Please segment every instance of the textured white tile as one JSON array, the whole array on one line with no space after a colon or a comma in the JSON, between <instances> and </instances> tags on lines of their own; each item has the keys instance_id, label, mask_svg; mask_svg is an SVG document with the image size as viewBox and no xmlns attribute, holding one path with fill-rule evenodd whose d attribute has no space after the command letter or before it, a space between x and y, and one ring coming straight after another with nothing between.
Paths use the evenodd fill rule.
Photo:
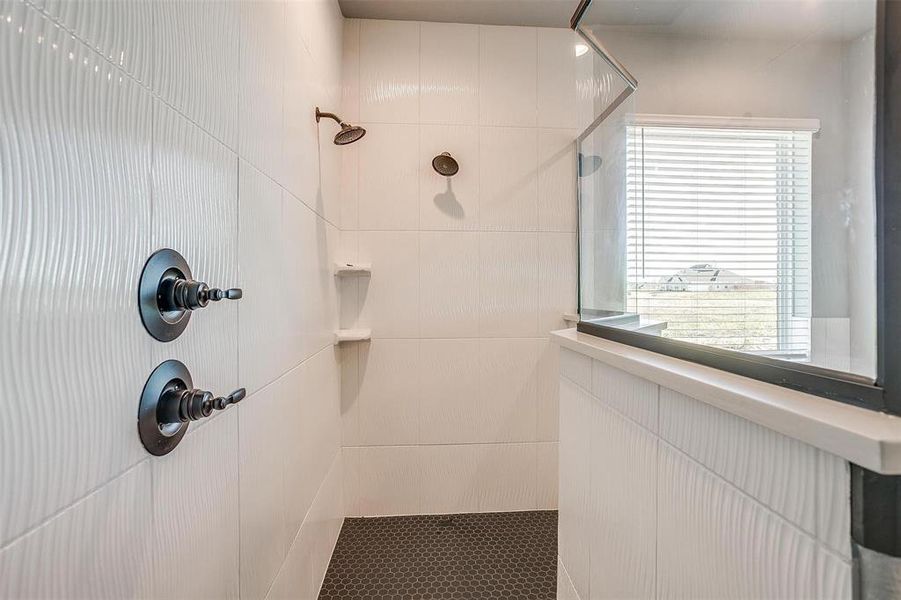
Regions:
<instances>
[{"instance_id":1,"label":"textured white tile","mask_svg":"<svg viewBox=\"0 0 901 600\"><path fill-rule=\"evenodd\" d=\"M539 263L539 334L546 335L551 331L566 328L567 324L563 319L563 313L577 313L578 274L577 269L578 242L576 233L539 233L538 239Z\"/></svg>"},{"instance_id":2,"label":"textured white tile","mask_svg":"<svg viewBox=\"0 0 901 600\"><path fill-rule=\"evenodd\" d=\"M480 238L480 334L484 337L517 336L525 337L538 335L538 243L537 234L525 233L481 233Z\"/></svg>"},{"instance_id":3,"label":"textured white tile","mask_svg":"<svg viewBox=\"0 0 901 600\"><path fill-rule=\"evenodd\" d=\"M484 127L480 131L479 155L480 175L479 184L480 226L483 231L534 231L538 229L538 169L537 130L532 128Z\"/></svg>"},{"instance_id":4,"label":"textured white tile","mask_svg":"<svg viewBox=\"0 0 901 600\"><path fill-rule=\"evenodd\" d=\"M808 532L814 535L818 497L816 490L817 460L818 451L814 448L693 399L664 388L660 388L660 433L661 437L765 505Z\"/></svg>"},{"instance_id":5,"label":"textured white tile","mask_svg":"<svg viewBox=\"0 0 901 600\"><path fill-rule=\"evenodd\" d=\"M282 155L284 140L283 111L286 44L285 26L285 3L268 0L262 0L257 2L221 3L240 7L240 54L238 107L240 136L238 146L241 157L272 178L281 178L285 168Z\"/></svg>"},{"instance_id":6,"label":"textured white tile","mask_svg":"<svg viewBox=\"0 0 901 600\"><path fill-rule=\"evenodd\" d=\"M363 230L396 230L419 229L419 125L375 124L366 123L367 135L359 144L359 228Z\"/></svg>"},{"instance_id":7,"label":"textured white tile","mask_svg":"<svg viewBox=\"0 0 901 600\"><path fill-rule=\"evenodd\" d=\"M847 461L829 453L811 448L810 450L816 454L816 533L819 540L828 548L846 560L851 559L850 490L850 467Z\"/></svg>"},{"instance_id":8,"label":"textured white tile","mask_svg":"<svg viewBox=\"0 0 901 600\"><path fill-rule=\"evenodd\" d=\"M360 495L359 504L361 515L366 516L408 514L419 514L421 504L420 500L422 475L421 448L413 446L387 446L360 448Z\"/></svg>"},{"instance_id":9,"label":"textured white tile","mask_svg":"<svg viewBox=\"0 0 901 600\"><path fill-rule=\"evenodd\" d=\"M150 340L138 318L134 294L143 264L151 252L150 151L152 106L148 92L24 3L9 3L0 33L0 110L4 123L0 141L0 218L0 378L5 388L0 400L0 545L25 532L145 457L134 428L138 396L153 365Z\"/></svg>"},{"instance_id":10,"label":"textured white tile","mask_svg":"<svg viewBox=\"0 0 901 600\"><path fill-rule=\"evenodd\" d=\"M420 237L420 277L419 288L421 307L420 331L423 338L440 338L477 337L479 333L479 234L475 232L421 232Z\"/></svg>"},{"instance_id":11,"label":"textured white tile","mask_svg":"<svg viewBox=\"0 0 901 600\"><path fill-rule=\"evenodd\" d=\"M539 347L542 340L528 339L481 339L479 345L479 402L482 408L473 416L471 427L479 433L480 441L495 442L534 442L536 437Z\"/></svg>"},{"instance_id":12,"label":"textured white tile","mask_svg":"<svg viewBox=\"0 0 901 600\"><path fill-rule=\"evenodd\" d=\"M342 87L341 114L348 122L355 123L359 121L360 103L360 37L361 21L357 19L344 19L341 77Z\"/></svg>"},{"instance_id":13,"label":"textured white tile","mask_svg":"<svg viewBox=\"0 0 901 600\"><path fill-rule=\"evenodd\" d=\"M0 595L4 598L90 598L117 599L155 596L150 579L150 570L153 559L153 534L150 463L145 461L80 501L40 527L0 551Z\"/></svg>"},{"instance_id":14,"label":"textured white tile","mask_svg":"<svg viewBox=\"0 0 901 600\"><path fill-rule=\"evenodd\" d=\"M577 74L575 48L576 44L584 44L578 34L571 30L562 28L543 28L537 28L538 50L537 68L538 86L537 97L538 125L542 127L567 128L579 128L580 107L577 80Z\"/></svg>"},{"instance_id":15,"label":"textured white tile","mask_svg":"<svg viewBox=\"0 0 901 600\"><path fill-rule=\"evenodd\" d=\"M360 280L361 298L360 321L363 326L372 328L373 337L415 337L419 335L420 323L419 277L420 273L419 254L419 234L415 232L359 232L359 260L373 264L373 277Z\"/></svg>"},{"instance_id":16,"label":"textured white tile","mask_svg":"<svg viewBox=\"0 0 901 600\"><path fill-rule=\"evenodd\" d=\"M266 597L273 600L313 599L317 597L343 522L342 479L342 459L337 454L332 461L300 530L297 534L283 564Z\"/></svg>"},{"instance_id":17,"label":"textured white tile","mask_svg":"<svg viewBox=\"0 0 901 600\"><path fill-rule=\"evenodd\" d=\"M421 23L421 122L426 123L457 124L477 124L479 120L479 29L478 25L449 23L427 23Z\"/></svg>"},{"instance_id":18,"label":"textured white tile","mask_svg":"<svg viewBox=\"0 0 901 600\"><path fill-rule=\"evenodd\" d=\"M536 29L529 27L512 27L480 26L480 69L479 73L480 121L481 125L535 126L537 122L537 60L538 54Z\"/></svg>"},{"instance_id":19,"label":"textured white tile","mask_svg":"<svg viewBox=\"0 0 901 600\"><path fill-rule=\"evenodd\" d=\"M590 427L589 493L588 526L590 566L590 598L654 598L655 557L657 525L657 437L600 403L594 402Z\"/></svg>"},{"instance_id":20,"label":"textured white tile","mask_svg":"<svg viewBox=\"0 0 901 600\"><path fill-rule=\"evenodd\" d=\"M560 440L559 444L558 553L579 596L583 598L589 598L589 506L590 494L589 461L591 446L591 430L593 410L593 401L588 393L565 378L560 379Z\"/></svg>"},{"instance_id":21,"label":"textured white tile","mask_svg":"<svg viewBox=\"0 0 901 600\"><path fill-rule=\"evenodd\" d=\"M320 164L326 153L338 148L332 142L340 127L333 120L326 119L317 124L314 117L317 104L323 111L338 112L323 92L325 82L319 80L317 66L302 37L297 33L305 22L304 18L313 2L287 2L284 9L284 24L277 27L267 25L275 36L280 31L286 32L281 59L283 70L280 88L274 87L275 78L263 86L263 91L272 111L283 114L281 121L276 121L277 114L268 116L250 115L248 119L254 128L256 119L267 119L265 126L242 136L250 146L263 143L263 138L273 145L260 154L260 159L269 162L264 169L286 187L292 194L321 215L326 214L324 189L327 182ZM250 105L242 108L242 118L245 110L257 110L261 108L250 95L245 101ZM273 52L277 46L266 44L264 52ZM283 139L281 148L277 146L278 135ZM271 9L271 17L275 19L276 11ZM264 130L272 126L271 134ZM274 97L281 92L281 98Z\"/></svg>"},{"instance_id":22,"label":"textured white tile","mask_svg":"<svg viewBox=\"0 0 901 600\"><path fill-rule=\"evenodd\" d=\"M347 516L359 516L362 514L360 510L360 463L361 447L343 447L342 452L343 476L343 498L344 514Z\"/></svg>"},{"instance_id":23,"label":"textured white tile","mask_svg":"<svg viewBox=\"0 0 901 600\"><path fill-rule=\"evenodd\" d=\"M420 430L421 442L425 444L458 443L486 441L481 434L483 429L477 425L485 419L481 396L479 372L481 360L479 349L480 343L478 339L440 340L425 340L420 340Z\"/></svg>"},{"instance_id":24,"label":"textured white tile","mask_svg":"<svg viewBox=\"0 0 901 600\"><path fill-rule=\"evenodd\" d=\"M536 463L536 444L488 444L477 446L481 449L476 484L479 496L479 512L490 512L528 510L534 510L537 505L537 492L535 471Z\"/></svg>"},{"instance_id":25,"label":"textured white tile","mask_svg":"<svg viewBox=\"0 0 901 600\"><path fill-rule=\"evenodd\" d=\"M239 231L238 255L240 286L247 292L238 303L239 323L239 382L251 394L276 378L287 369L285 328L281 326L285 319L285 299L282 293L253 293L254 290L271 290L274 284L278 290L284 283L282 269L286 245L282 236L282 191L274 182L242 160L239 166Z\"/></svg>"},{"instance_id":26,"label":"textured white tile","mask_svg":"<svg viewBox=\"0 0 901 600\"><path fill-rule=\"evenodd\" d=\"M576 148L574 144L577 134L577 130L541 129L538 132L538 221L540 230L547 231L576 232L577 227L576 163L575 163Z\"/></svg>"},{"instance_id":27,"label":"textured white tile","mask_svg":"<svg viewBox=\"0 0 901 600\"><path fill-rule=\"evenodd\" d=\"M142 83L149 84L154 58L151 45L153 29L147 26L153 18L153 3L145 0L135 0L128 2L103 2L60 0L46 0L42 7L52 18L110 61Z\"/></svg>"},{"instance_id":28,"label":"textured white tile","mask_svg":"<svg viewBox=\"0 0 901 600\"><path fill-rule=\"evenodd\" d=\"M536 443L536 508L540 510L556 510L558 505L558 491L559 479L558 464L559 460L558 451L558 444L554 442Z\"/></svg>"},{"instance_id":29,"label":"textured white tile","mask_svg":"<svg viewBox=\"0 0 901 600\"><path fill-rule=\"evenodd\" d=\"M474 126L422 125L420 129L420 227L425 230L477 230L479 226L479 129ZM450 153L459 164L459 172L451 177L442 176L435 171L431 164L433 158L444 152Z\"/></svg>"},{"instance_id":30,"label":"textured white tile","mask_svg":"<svg viewBox=\"0 0 901 600\"><path fill-rule=\"evenodd\" d=\"M560 347L560 374L589 392L592 388L593 364L591 357L569 349Z\"/></svg>"},{"instance_id":31,"label":"textured white tile","mask_svg":"<svg viewBox=\"0 0 901 600\"><path fill-rule=\"evenodd\" d=\"M283 379L244 399L239 406L240 526L241 557L240 564L240 597L262 598L274 579L286 555L290 542L284 506L285 486L283 467L286 434L283 415L288 411L290 398L283 383Z\"/></svg>"},{"instance_id":32,"label":"textured white tile","mask_svg":"<svg viewBox=\"0 0 901 600\"><path fill-rule=\"evenodd\" d=\"M557 600L581 600L572 583L562 561L558 557L557 578Z\"/></svg>"},{"instance_id":33,"label":"textured white tile","mask_svg":"<svg viewBox=\"0 0 901 600\"><path fill-rule=\"evenodd\" d=\"M417 123L419 119L420 87L419 76L420 24L416 22L365 20L361 22L360 41L360 119L367 122L404 123Z\"/></svg>"},{"instance_id":34,"label":"textured white tile","mask_svg":"<svg viewBox=\"0 0 901 600\"><path fill-rule=\"evenodd\" d=\"M816 551L816 597L820 600L850 600L855 597L852 587L854 564L848 560L844 560L819 546Z\"/></svg>"},{"instance_id":35,"label":"textured white tile","mask_svg":"<svg viewBox=\"0 0 901 600\"><path fill-rule=\"evenodd\" d=\"M657 594L662 598L818 598L815 583L816 542L787 522L661 441L659 475L657 579Z\"/></svg>"},{"instance_id":36,"label":"textured white tile","mask_svg":"<svg viewBox=\"0 0 901 600\"><path fill-rule=\"evenodd\" d=\"M343 230L354 230L359 228L359 162L360 144L342 146L341 159L341 180L339 184L340 192L340 225Z\"/></svg>"},{"instance_id":37,"label":"textured white tile","mask_svg":"<svg viewBox=\"0 0 901 600\"><path fill-rule=\"evenodd\" d=\"M285 413L281 415L286 436L283 460L284 484L285 488L284 507L288 537L292 539L310 508L320 483L324 480L341 446L341 423L339 414L340 376L337 355L338 350L329 346L287 374L279 383L287 397Z\"/></svg>"},{"instance_id":38,"label":"textured white tile","mask_svg":"<svg viewBox=\"0 0 901 600\"><path fill-rule=\"evenodd\" d=\"M360 440L363 445L410 444L419 442L419 420L420 343L419 339L379 339L361 346L359 372L359 422Z\"/></svg>"},{"instance_id":39,"label":"textured white tile","mask_svg":"<svg viewBox=\"0 0 901 600\"><path fill-rule=\"evenodd\" d=\"M152 88L167 102L185 114L231 148L236 148L238 140L238 89L239 71L248 72L239 67L239 31L244 49L253 38L245 35L248 31L247 22L241 23L241 4L233 2L175 0L167 2L153 2L152 28L146 22L141 25L153 32L152 54L153 58ZM253 89L254 97L260 98L259 89Z\"/></svg>"},{"instance_id":40,"label":"textured white tile","mask_svg":"<svg viewBox=\"0 0 901 600\"><path fill-rule=\"evenodd\" d=\"M239 598L239 547L238 420L237 409L232 408L184 440L172 453L153 461L154 585L154 597L177 598ZM186 564L191 564L191 577L173 577L172 574L181 572Z\"/></svg>"},{"instance_id":41,"label":"textured white tile","mask_svg":"<svg viewBox=\"0 0 901 600\"><path fill-rule=\"evenodd\" d=\"M651 382L624 372L595 360L592 366L592 394L604 403L617 410L622 414L654 432L658 432L658 403L659 397L658 386Z\"/></svg>"},{"instance_id":42,"label":"textured white tile","mask_svg":"<svg viewBox=\"0 0 901 600\"><path fill-rule=\"evenodd\" d=\"M173 248L183 255L191 268L193 277L212 286L225 289L238 286L238 262L236 241L238 233L238 176L236 155L195 125L162 103L155 102L152 180L153 205L152 244L154 249ZM177 359L188 365L196 385L224 394L238 387L238 301L221 301L193 314L188 327L177 339L165 344L152 344L155 364L170 359ZM211 346L219 350L210 353Z\"/></svg>"},{"instance_id":43,"label":"textured white tile","mask_svg":"<svg viewBox=\"0 0 901 600\"><path fill-rule=\"evenodd\" d=\"M538 344L538 406L536 440L541 441L557 441L559 429L559 404L560 348L557 344L543 339Z\"/></svg>"},{"instance_id":44,"label":"textured white tile","mask_svg":"<svg viewBox=\"0 0 901 600\"><path fill-rule=\"evenodd\" d=\"M292 367L334 342L334 332L338 327L336 279L334 275L334 262L336 262L339 231L287 192L282 195L282 237L285 243L282 272L283 306L281 317L282 323L278 334L283 340L284 359L288 367Z\"/></svg>"},{"instance_id":45,"label":"textured white tile","mask_svg":"<svg viewBox=\"0 0 901 600\"><path fill-rule=\"evenodd\" d=\"M342 446L355 446L360 444L359 403L359 390L360 378L359 374L360 358L360 350L363 344L344 344L340 347L341 373L341 399L340 408L342 424Z\"/></svg>"},{"instance_id":46,"label":"textured white tile","mask_svg":"<svg viewBox=\"0 0 901 600\"><path fill-rule=\"evenodd\" d=\"M480 460L483 456L482 447L474 444L444 445L421 446L420 453L423 467L422 474L421 504L420 511L425 514L438 514L475 512L479 511L480 489L479 471L483 467Z\"/></svg>"}]
</instances>

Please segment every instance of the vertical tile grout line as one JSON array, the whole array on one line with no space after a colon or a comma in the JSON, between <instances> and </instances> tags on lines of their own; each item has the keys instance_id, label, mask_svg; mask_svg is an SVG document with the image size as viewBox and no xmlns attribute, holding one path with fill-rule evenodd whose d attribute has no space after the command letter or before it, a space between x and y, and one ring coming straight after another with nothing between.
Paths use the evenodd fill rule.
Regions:
<instances>
[{"instance_id":1,"label":"vertical tile grout line","mask_svg":"<svg viewBox=\"0 0 901 600\"><path fill-rule=\"evenodd\" d=\"M235 206L236 214L235 245L236 251L235 256L237 279L242 287L245 287L241 265L241 183L243 171L241 167L240 146L242 131L241 104L241 85L243 78L242 56L245 50L244 45L244 22L245 8L242 2L238 7L238 47L237 74L238 86L235 86L236 130L234 166L236 171L235 184ZM238 459L237 472L237 497L236 501L237 509L237 563L236 567L237 597L241 599L242 591L241 585L243 544L241 526L242 509L241 504L241 451L242 447L241 436L241 423L244 410L239 406L236 416L235 433ZM240 302L236 309L236 327L238 338L236 374L240 384L242 358L243 354L241 340L242 308Z\"/></svg>"}]
</instances>

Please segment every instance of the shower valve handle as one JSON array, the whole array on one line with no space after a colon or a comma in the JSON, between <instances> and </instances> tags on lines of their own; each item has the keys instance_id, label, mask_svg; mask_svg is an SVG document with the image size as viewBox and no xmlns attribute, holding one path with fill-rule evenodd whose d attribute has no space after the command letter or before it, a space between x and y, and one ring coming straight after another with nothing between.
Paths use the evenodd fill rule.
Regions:
<instances>
[{"instance_id":1,"label":"shower valve handle","mask_svg":"<svg viewBox=\"0 0 901 600\"><path fill-rule=\"evenodd\" d=\"M214 410L224 410L227 406L240 402L246 395L246 388L241 388L224 397L214 397L211 392L198 389L175 388L165 392L160 399L158 410L158 418L161 423L184 423L211 416Z\"/></svg>"},{"instance_id":2,"label":"shower valve handle","mask_svg":"<svg viewBox=\"0 0 901 600\"><path fill-rule=\"evenodd\" d=\"M161 307L165 310L182 310L191 311L206 307L211 302L217 302L221 300L236 300L241 298L244 292L239 288L223 289L215 288L209 288L206 283L190 279L174 278L165 279L160 283L158 300Z\"/></svg>"}]
</instances>

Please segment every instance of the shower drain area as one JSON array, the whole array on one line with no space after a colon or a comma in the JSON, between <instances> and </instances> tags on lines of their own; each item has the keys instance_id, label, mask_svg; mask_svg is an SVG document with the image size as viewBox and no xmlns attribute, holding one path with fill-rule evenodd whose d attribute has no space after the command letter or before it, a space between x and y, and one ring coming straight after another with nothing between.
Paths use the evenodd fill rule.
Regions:
<instances>
[{"instance_id":1,"label":"shower drain area","mask_svg":"<svg viewBox=\"0 0 901 600\"><path fill-rule=\"evenodd\" d=\"M516 512L362 518L346 518L319 594L319 600L408 600L483 599L552 600L556 598L557 542L557 511L552 511Z\"/></svg>"}]
</instances>

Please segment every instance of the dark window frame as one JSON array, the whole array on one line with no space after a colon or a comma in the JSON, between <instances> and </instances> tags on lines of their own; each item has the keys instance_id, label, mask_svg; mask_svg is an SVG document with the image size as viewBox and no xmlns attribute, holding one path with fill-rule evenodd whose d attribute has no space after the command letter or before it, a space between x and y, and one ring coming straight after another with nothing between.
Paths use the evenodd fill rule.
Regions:
<instances>
[{"instance_id":1,"label":"dark window frame","mask_svg":"<svg viewBox=\"0 0 901 600\"><path fill-rule=\"evenodd\" d=\"M875 381L865 377L804 364L799 364L630 331L585 320L578 322L577 330L587 334L715 368L769 383L869 409L901 415L901 346L888 342L901 339L901 72L896 72L901 58L901 2L886 9L887 0L877 0L875 52L876 85L875 166L875 186L877 250L877 376ZM592 2L604 0L581 0L571 20L571 26L623 80L626 88L576 140L577 146L589 135L637 88L638 82L616 58L609 54L592 32L580 28L579 23ZM584 315L579 293L579 313ZM577 185L581 205L581 187Z\"/></svg>"}]
</instances>

